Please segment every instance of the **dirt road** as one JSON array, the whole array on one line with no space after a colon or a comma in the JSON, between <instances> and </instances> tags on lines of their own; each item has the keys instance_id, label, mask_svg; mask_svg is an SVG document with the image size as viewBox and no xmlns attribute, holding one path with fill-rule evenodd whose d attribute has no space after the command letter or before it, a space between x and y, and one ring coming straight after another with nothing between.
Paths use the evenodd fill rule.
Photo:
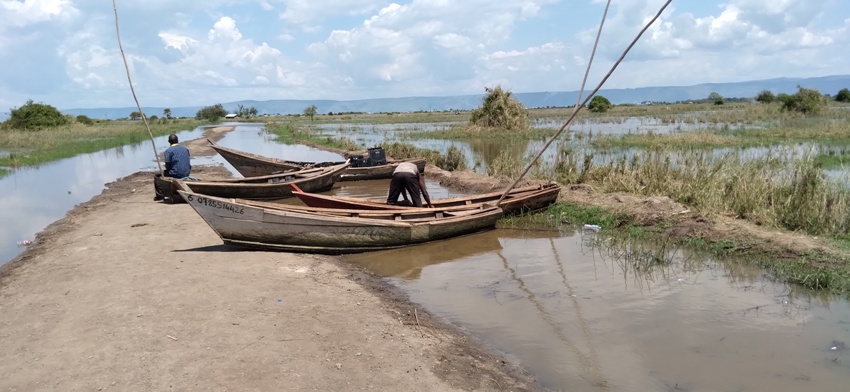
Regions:
<instances>
[{"instance_id":1,"label":"dirt road","mask_svg":"<svg viewBox=\"0 0 850 392\"><path fill-rule=\"evenodd\" d=\"M188 205L152 202L151 173L139 173L113 183L102 194L81 205L39 234L35 245L0 270L0 391L165 391L385 390L389 391L540 390L529 375L447 325L440 323L384 282L330 257L255 251L238 251L222 246L219 238ZM216 175L222 168L195 168L193 176Z\"/></svg>"}]
</instances>

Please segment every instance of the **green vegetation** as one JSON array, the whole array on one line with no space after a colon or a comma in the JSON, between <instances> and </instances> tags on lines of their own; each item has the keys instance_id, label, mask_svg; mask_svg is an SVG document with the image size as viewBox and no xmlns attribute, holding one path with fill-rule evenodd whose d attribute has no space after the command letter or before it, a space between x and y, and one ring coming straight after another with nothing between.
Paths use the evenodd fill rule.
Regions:
<instances>
[{"instance_id":1,"label":"green vegetation","mask_svg":"<svg viewBox=\"0 0 850 392\"><path fill-rule=\"evenodd\" d=\"M86 125L93 125L94 121L87 116L83 115L78 115L75 119L76 122Z\"/></svg>"},{"instance_id":2,"label":"green vegetation","mask_svg":"<svg viewBox=\"0 0 850 392\"><path fill-rule=\"evenodd\" d=\"M303 112L304 116L310 117L311 121L313 121L315 116L317 113L317 108L314 104L310 106L306 107Z\"/></svg>"},{"instance_id":3,"label":"green vegetation","mask_svg":"<svg viewBox=\"0 0 850 392\"><path fill-rule=\"evenodd\" d=\"M250 119L254 117L258 114L258 110L254 107L244 107L244 105L239 104L234 112L238 117L246 119Z\"/></svg>"},{"instance_id":4,"label":"green vegetation","mask_svg":"<svg viewBox=\"0 0 850 392\"><path fill-rule=\"evenodd\" d=\"M45 128L57 127L68 123L68 119L53 106L41 103L35 103L29 99L22 107L11 109L10 118L3 124L8 128L26 130L37 130Z\"/></svg>"},{"instance_id":5,"label":"green vegetation","mask_svg":"<svg viewBox=\"0 0 850 392\"><path fill-rule=\"evenodd\" d=\"M843 88L836 94L835 99L836 101L846 103L850 103L850 89L844 88Z\"/></svg>"},{"instance_id":6,"label":"green vegetation","mask_svg":"<svg viewBox=\"0 0 850 392\"><path fill-rule=\"evenodd\" d=\"M340 138L338 139L326 136L318 135L308 130L299 128L295 123L266 123L265 126L268 131L276 136L278 141L287 144L303 143L327 147L349 151L362 150L364 147L347 138Z\"/></svg>"},{"instance_id":7,"label":"green vegetation","mask_svg":"<svg viewBox=\"0 0 850 392\"><path fill-rule=\"evenodd\" d=\"M637 227L633 227L631 218L626 215L612 213L597 207L590 207L573 203L558 202L541 212L531 214L503 217L498 223L498 228L527 229L557 229L565 225L576 225L591 224L598 225L605 229L621 227L628 227L632 233L640 233Z\"/></svg>"},{"instance_id":8,"label":"green vegetation","mask_svg":"<svg viewBox=\"0 0 850 392\"><path fill-rule=\"evenodd\" d=\"M140 123L129 121L101 121L90 125L75 123L57 127L34 130L8 129L0 133L0 149L12 151L9 156L0 156L0 166L20 167L36 165L77 155L149 140L148 132ZM159 136L182 130L192 129L202 124L191 120L174 121L164 124L151 124L152 131Z\"/></svg>"},{"instance_id":9,"label":"green vegetation","mask_svg":"<svg viewBox=\"0 0 850 392\"><path fill-rule=\"evenodd\" d=\"M592 155L581 156L570 149L562 149L558 167L554 168L554 173L560 184L589 183L602 192L621 192L651 196L664 195L676 201L707 213L728 214L766 226L833 238L844 241L850 240L850 188L826 179L820 167L810 158L787 162L769 156L745 160L729 155L717 158L710 152L696 151L673 155L663 151L652 151L634 155L629 160L624 156L605 165L592 164Z\"/></svg>"},{"instance_id":10,"label":"green vegetation","mask_svg":"<svg viewBox=\"0 0 850 392\"><path fill-rule=\"evenodd\" d=\"M724 103L724 99L720 94L716 92L711 92L708 97L708 101L712 102L715 105L723 105Z\"/></svg>"},{"instance_id":11,"label":"green vegetation","mask_svg":"<svg viewBox=\"0 0 850 392\"><path fill-rule=\"evenodd\" d=\"M499 86L492 89L486 88L487 93L484 98L481 106L472 111L470 118L470 125L473 125L486 128L496 128L510 131L517 130L524 130L529 128L528 115L527 109L518 101L512 96L511 92L505 91Z\"/></svg>"},{"instance_id":12,"label":"green vegetation","mask_svg":"<svg viewBox=\"0 0 850 392\"><path fill-rule=\"evenodd\" d=\"M604 113L608 111L612 106L611 102L603 96L599 95L593 97L588 105L588 109L592 112L597 113Z\"/></svg>"},{"instance_id":13,"label":"green vegetation","mask_svg":"<svg viewBox=\"0 0 850 392\"><path fill-rule=\"evenodd\" d=\"M782 104L782 108L787 111L797 112L805 114L817 114L823 111L827 106L827 100L817 89L808 89L798 86L798 92L792 95L785 94L781 94L777 97L778 101Z\"/></svg>"},{"instance_id":14,"label":"green vegetation","mask_svg":"<svg viewBox=\"0 0 850 392\"><path fill-rule=\"evenodd\" d=\"M850 150L844 149L837 150L833 149L830 149L825 152L820 153L814 157L814 162L825 169L833 169L850 167Z\"/></svg>"},{"instance_id":15,"label":"green vegetation","mask_svg":"<svg viewBox=\"0 0 850 392\"><path fill-rule=\"evenodd\" d=\"M453 146L448 147L446 154L442 154L433 150L418 148L408 144L400 143L390 143L383 146L388 155L396 159L425 158L427 162L448 171L465 170L467 166L465 158L461 150Z\"/></svg>"},{"instance_id":16,"label":"green vegetation","mask_svg":"<svg viewBox=\"0 0 850 392\"><path fill-rule=\"evenodd\" d=\"M771 91L767 90L763 90L756 96L755 100L758 102L763 103L771 103L775 101L776 97Z\"/></svg>"},{"instance_id":17,"label":"green vegetation","mask_svg":"<svg viewBox=\"0 0 850 392\"><path fill-rule=\"evenodd\" d=\"M211 122L217 122L223 117L227 115L227 112L221 104L216 104L211 106L207 106L199 110L196 114L196 120L205 120Z\"/></svg>"}]
</instances>

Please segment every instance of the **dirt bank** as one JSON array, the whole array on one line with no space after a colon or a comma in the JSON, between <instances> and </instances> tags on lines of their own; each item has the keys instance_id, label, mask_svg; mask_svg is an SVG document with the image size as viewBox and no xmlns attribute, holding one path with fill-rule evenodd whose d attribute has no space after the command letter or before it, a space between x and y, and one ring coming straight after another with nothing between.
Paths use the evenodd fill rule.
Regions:
<instances>
[{"instance_id":1,"label":"dirt bank","mask_svg":"<svg viewBox=\"0 0 850 392\"><path fill-rule=\"evenodd\" d=\"M391 286L330 257L286 253L238 251L222 246L219 237L185 204L163 204L152 201L151 173L138 173L110 184L102 194L79 206L37 236L35 245L0 270L0 389L14 391L51 390L69 391L212 390L381 390L404 391L501 390L540 390L530 375L424 311ZM224 175L222 167L196 167L193 175L206 178ZM187 143L195 157L202 154L196 141Z\"/></svg>"}]
</instances>

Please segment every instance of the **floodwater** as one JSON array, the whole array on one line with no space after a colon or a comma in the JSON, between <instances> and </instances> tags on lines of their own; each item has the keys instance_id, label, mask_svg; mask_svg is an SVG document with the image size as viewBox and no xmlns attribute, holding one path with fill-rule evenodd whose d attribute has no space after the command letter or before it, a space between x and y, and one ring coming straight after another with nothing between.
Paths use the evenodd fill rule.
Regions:
<instances>
[{"instance_id":1,"label":"floodwater","mask_svg":"<svg viewBox=\"0 0 850 392\"><path fill-rule=\"evenodd\" d=\"M319 124L310 126L321 134L336 138L348 138L366 147L376 146L385 143L399 142L444 153L451 147L459 149L464 156L468 168L480 174L487 174L489 169L504 154L527 163L541 150L547 140L472 138L461 140L450 140L434 138L411 138L409 133L448 130L459 123L443 122L438 123L382 124ZM699 130L753 128L759 126L740 124L722 124L689 121L683 117L673 122L666 122L656 117L626 117L609 120L586 119L572 125L568 147L573 150L574 157L580 165L586 156L591 156L593 165L602 166L619 162L624 156L627 162L635 155L643 155L646 150L638 148L620 149L597 149L591 146L589 134L620 136L627 134L666 134ZM846 154L847 148L842 146L824 146L814 143L800 143L792 145L730 148L718 148L706 151L716 158L729 157L744 161L768 157L788 161L814 156L822 152ZM553 165L562 141L553 142L542 154L539 162L545 167ZM535 128L556 129L563 123L563 119L539 118L532 121ZM850 168L834 168L824 171L828 178L837 180L850 176ZM703 150L670 151L671 158L689 157L696 153L702 154Z\"/></svg>"},{"instance_id":2,"label":"floodwater","mask_svg":"<svg viewBox=\"0 0 850 392\"><path fill-rule=\"evenodd\" d=\"M397 250L342 256L346 260L366 267L406 291L414 302L465 330L529 369L546 385L556 390L641 391L846 391L850 381L850 306L845 300L824 296L818 297L796 287L773 283L760 270L748 268L733 260L721 260L661 243L625 243L601 233L580 233L566 227L559 231L496 230ZM20 170L0 180L0 200L6 208L0 210L0 262L6 262L23 250L14 243L29 238L78 204L101 192L105 183L141 170L154 172L156 165L147 142ZM337 160L337 155L309 148L272 143L261 125L241 125L218 144L264 155L300 160ZM338 183L330 193L382 199L389 180ZM429 180L428 187L434 198L461 196ZM201 136L202 128L180 133L181 141ZM193 165L224 162L217 157L193 159ZM155 140L158 152L168 147L164 138Z\"/></svg>"},{"instance_id":3,"label":"floodwater","mask_svg":"<svg viewBox=\"0 0 850 392\"><path fill-rule=\"evenodd\" d=\"M596 233L496 230L398 250L346 256L348 260L387 278L430 312L464 329L492 347L506 353L537 376L544 385L557 390L600 391L847 391L850 384L850 308L844 299L814 297L796 288L771 282L761 271L680 249L665 249L664 244L619 244Z\"/></svg>"}]
</instances>

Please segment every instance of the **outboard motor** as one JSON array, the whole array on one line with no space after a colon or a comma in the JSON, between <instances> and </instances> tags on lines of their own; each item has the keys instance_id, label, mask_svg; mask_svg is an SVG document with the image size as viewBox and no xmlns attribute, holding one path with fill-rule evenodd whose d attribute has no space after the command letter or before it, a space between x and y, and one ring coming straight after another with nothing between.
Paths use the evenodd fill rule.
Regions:
<instances>
[{"instance_id":1,"label":"outboard motor","mask_svg":"<svg viewBox=\"0 0 850 392\"><path fill-rule=\"evenodd\" d=\"M385 150L379 146L378 147L368 148L368 156L369 166L377 166L384 165L387 163Z\"/></svg>"}]
</instances>

